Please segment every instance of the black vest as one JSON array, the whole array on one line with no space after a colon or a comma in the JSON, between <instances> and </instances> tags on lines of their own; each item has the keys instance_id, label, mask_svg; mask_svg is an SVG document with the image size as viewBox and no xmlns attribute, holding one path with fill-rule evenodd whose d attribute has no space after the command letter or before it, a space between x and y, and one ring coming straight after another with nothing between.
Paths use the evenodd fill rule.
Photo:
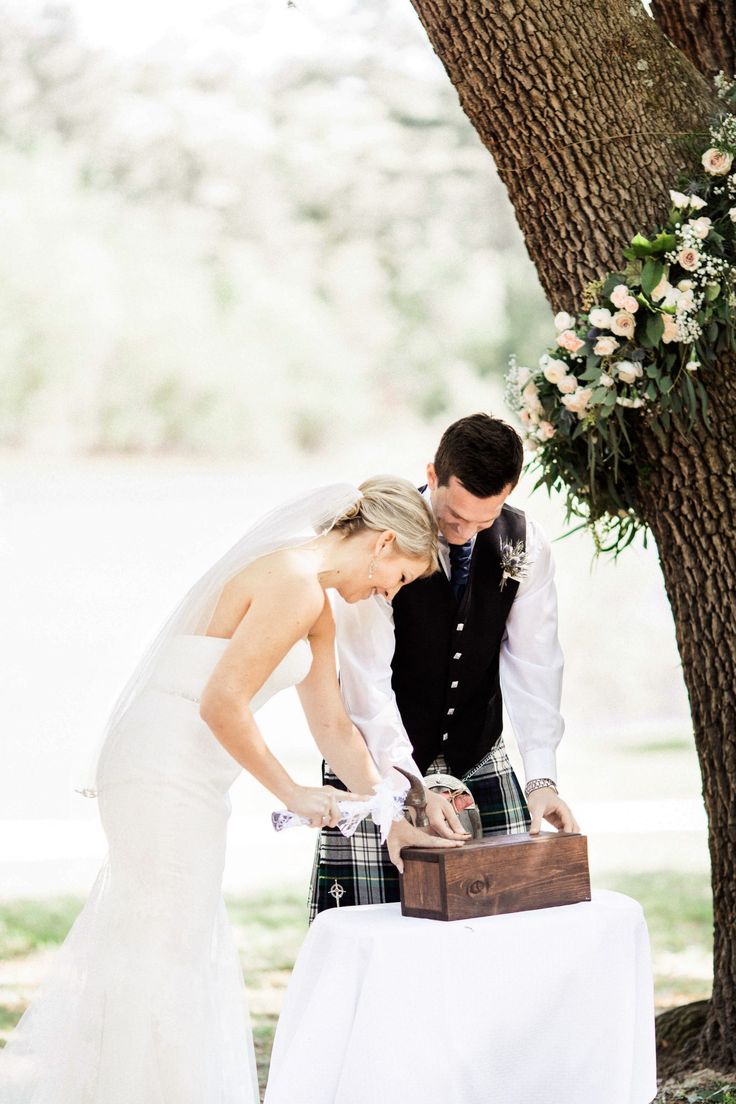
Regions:
<instances>
[{"instance_id":1,"label":"black vest","mask_svg":"<svg viewBox=\"0 0 736 1104\"><path fill-rule=\"evenodd\" d=\"M417 580L401 589L394 598L395 649L392 665L392 683L402 720L414 748L415 761L424 774L439 752L445 756L451 773L459 777L477 765L490 751L502 732L502 700L499 681L499 654L507 618L520 583L507 579L502 589L501 542L526 542L526 521L524 513L506 504L492 527L479 533L475 539L468 584L458 605L448 579L441 569L429 578Z\"/></svg>"}]
</instances>

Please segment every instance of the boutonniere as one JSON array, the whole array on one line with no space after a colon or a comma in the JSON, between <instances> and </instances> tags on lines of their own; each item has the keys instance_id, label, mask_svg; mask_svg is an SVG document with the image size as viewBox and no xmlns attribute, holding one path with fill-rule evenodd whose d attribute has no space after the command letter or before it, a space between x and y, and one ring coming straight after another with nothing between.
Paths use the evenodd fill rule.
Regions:
<instances>
[{"instance_id":1,"label":"boutonniere","mask_svg":"<svg viewBox=\"0 0 736 1104\"><path fill-rule=\"evenodd\" d=\"M524 540L513 543L509 540L501 540L500 545L502 576L499 589L503 590L507 580L520 582L527 577L532 562L526 553Z\"/></svg>"}]
</instances>

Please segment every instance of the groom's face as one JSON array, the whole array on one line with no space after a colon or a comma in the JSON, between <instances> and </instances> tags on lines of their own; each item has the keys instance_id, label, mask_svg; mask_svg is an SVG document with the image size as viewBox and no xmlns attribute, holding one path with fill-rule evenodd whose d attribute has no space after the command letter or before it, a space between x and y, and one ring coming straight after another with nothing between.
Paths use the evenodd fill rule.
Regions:
<instances>
[{"instance_id":1,"label":"groom's face","mask_svg":"<svg viewBox=\"0 0 736 1104\"><path fill-rule=\"evenodd\" d=\"M455 476L450 476L447 485L439 486L433 464L428 464L427 475L433 509L440 531L449 544L464 544L479 532L493 525L513 487L509 483L499 495L486 498L477 497L469 492Z\"/></svg>"}]
</instances>

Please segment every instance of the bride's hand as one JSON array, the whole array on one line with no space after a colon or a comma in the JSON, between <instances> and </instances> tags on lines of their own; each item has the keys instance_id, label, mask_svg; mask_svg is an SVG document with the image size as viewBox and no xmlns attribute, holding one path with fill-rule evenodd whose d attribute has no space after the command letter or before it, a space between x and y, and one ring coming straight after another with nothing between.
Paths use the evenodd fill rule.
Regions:
<instances>
[{"instance_id":1,"label":"bride's hand","mask_svg":"<svg viewBox=\"0 0 736 1104\"><path fill-rule=\"evenodd\" d=\"M315 828L336 827L341 817L337 802L346 800L359 801L368 801L375 795L363 795L341 790L331 786L310 787L296 786L285 803L290 811L308 819L311 826Z\"/></svg>"},{"instance_id":2,"label":"bride's hand","mask_svg":"<svg viewBox=\"0 0 736 1104\"><path fill-rule=\"evenodd\" d=\"M400 872L403 873L404 868L400 853L403 848L408 846L441 848L446 847L453 848L462 846L465 840L453 840L430 835L425 831L416 827L403 817L402 819L394 822L388 837L387 843L390 859Z\"/></svg>"}]
</instances>

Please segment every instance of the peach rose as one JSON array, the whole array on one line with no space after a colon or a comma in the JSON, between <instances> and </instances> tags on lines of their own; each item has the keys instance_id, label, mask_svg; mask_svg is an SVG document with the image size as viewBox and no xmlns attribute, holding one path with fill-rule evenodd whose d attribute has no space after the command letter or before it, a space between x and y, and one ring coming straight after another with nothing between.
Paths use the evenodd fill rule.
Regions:
<instances>
[{"instance_id":1,"label":"peach rose","mask_svg":"<svg viewBox=\"0 0 736 1104\"><path fill-rule=\"evenodd\" d=\"M635 330L636 322L632 314L622 309L614 315L612 320L611 327L612 332L617 335L629 338L633 337Z\"/></svg>"},{"instance_id":2,"label":"peach rose","mask_svg":"<svg viewBox=\"0 0 736 1104\"><path fill-rule=\"evenodd\" d=\"M623 300L622 309L633 315L638 309L639 305L637 299L633 296L628 296Z\"/></svg>"},{"instance_id":3,"label":"peach rose","mask_svg":"<svg viewBox=\"0 0 736 1104\"><path fill-rule=\"evenodd\" d=\"M610 356L618 348L620 344L613 336L605 335L598 338L593 350L594 353L599 356Z\"/></svg>"},{"instance_id":4,"label":"peach rose","mask_svg":"<svg viewBox=\"0 0 736 1104\"><path fill-rule=\"evenodd\" d=\"M537 437L542 441L549 440L554 437L557 431L555 427L548 421L542 421L537 430Z\"/></svg>"},{"instance_id":5,"label":"peach rose","mask_svg":"<svg viewBox=\"0 0 736 1104\"><path fill-rule=\"evenodd\" d=\"M676 320L667 314L664 318L664 330L662 338L663 343L679 342L681 338L679 327Z\"/></svg>"},{"instance_id":6,"label":"peach rose","mask_svg":"<svg viewBox=\"0 0 736 1104\"><path fill-rule=\"evenodd\" d=\"M584 345L584 341L579 338L571 329L566 329L557 336L557 344L561 347L572 353L578 352Z\"/></svg>"},{"instance_id":7,"label":"peach rose","mask_svg":"<svg viewBox=\"0 0 736 1104\"><path fill-rule=\"evenodd\" d=\"M651 299L656 302L664 298L668 293L672 291L672 286L664 274L659 282L651 292Z\"/></svg>"},{"instance_id":8,"label":"peach rose","mask_svg":"<svg viewBox=\"0 0 736 1104\"><path fill-rule=\"evenodd\" d=\"M598 386L602 386L608 388L614 386L614 380L612 376L605 372L600 375L598 382Z\"/></svg>"},{"instance_id":9,"label":"peach rose","mask_svg":"<svg viewBox=\"0 0 736 1104\"><path fill-rule=\"evenodd\" d=\"M700 261L700 256L696 250L689 247L684 247L678 254L677 260L681 267L689 271L694 271L698 268Z\"/></svg>"},{"instance_id":10,"label":"peach rose","mask_svg":"<svg viewBox=\"0 0 736 1104\"><path fill-rule=\"evenodd\" d=\"M732 166L733 158L731 154L714 148L709 148L702 156L701 163L708 174L716 176L722 176L728 174Z\"/></svg>"},{"instance_id":11,"label":"peach rose","mask_svg":"<svg viewBox=\"0 0 736 1104\"><path fill-rule=\"evenodd\" d=\"M615 287L609 297L616 308L619 310L625 309L624 305L624 301L630 297L630 292L628 287L624 284L620 284Z\"/></svg>"},{"instance_id":12,"label":"peach rose","mask_svg":"<svg viewBox=\"0 0 736 1104\"><path fill-rule=\"evenodd\" d=\"M534 382L530 380L524 388L522 392L522 397L525 405L531 414L537 415L541 412L543 408L538 396L538 390Z\"/></svg>"},{"instance_id":13,"label":"peach rose","mask_svg":"<svg viewBox=\"0 0 736 1104\"><path fill-rule=\"evenodd\" d=\"M580 388L572 394L564 395L562 401L566 408L577 415L579 419L583 418L592 395L592 389L588 388Z\"/></svg>"},{"instance_id":14,"label":"peach rose","mask_svg":"<svg viewBox=\"0 0 736 1104\"><path fill-rule=\"evenodd\" d=\"M571 394L577 389L578 381L574 375L567 375L558 382L557 386L559 391L564 394Z\"/></svg>"},{"instance_id":15,"label":"peach rose","mask_svg":"<svg viewBox=\"0 0 736 1104\"><path fill-rule=\"evenodd\" d=\"M544 376L547 381L553 384L558 384L561 379L567 374L567 365L563 360L549 359L543 371Z\"/></svg>"}]
</instances>

